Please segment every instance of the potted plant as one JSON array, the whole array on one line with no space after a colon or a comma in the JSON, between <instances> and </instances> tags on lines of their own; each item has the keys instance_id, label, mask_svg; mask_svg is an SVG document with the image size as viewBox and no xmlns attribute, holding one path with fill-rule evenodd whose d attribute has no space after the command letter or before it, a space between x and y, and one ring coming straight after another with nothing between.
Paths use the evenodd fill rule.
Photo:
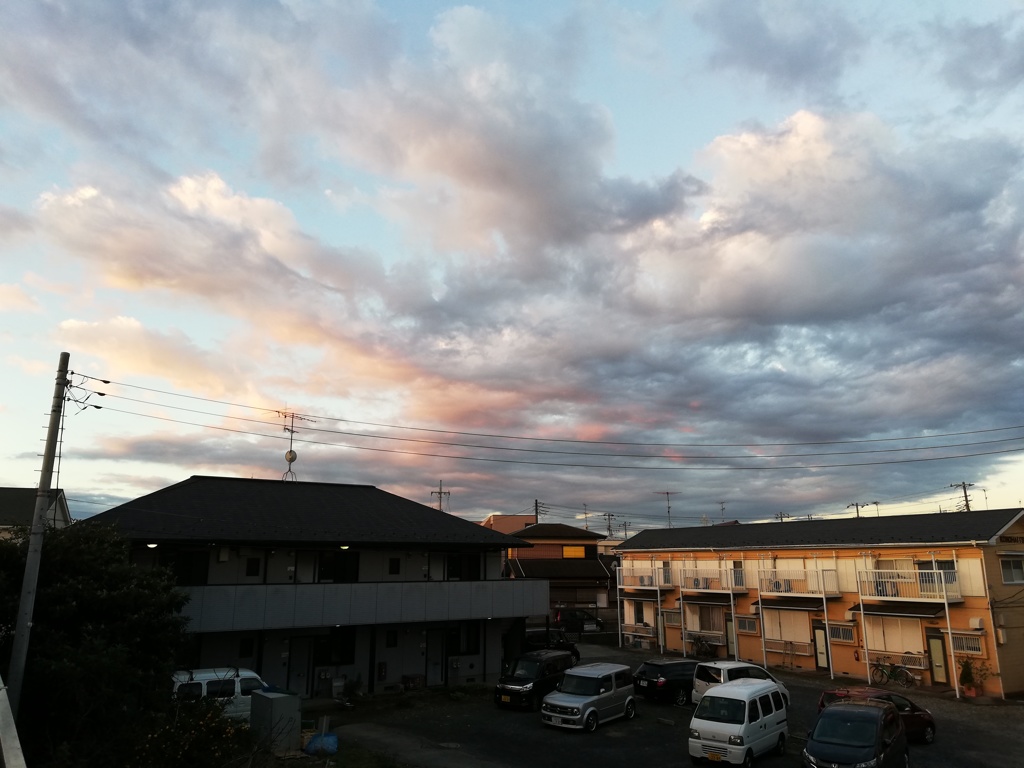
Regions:
<instances>
[{"instance_id":1,"label":"potted plant","mask_svg":"<svg viewBox=\"0 0 1024 768\"><path fill-rule=\"evenodd\" d=\"M959 683L965 695L971 697L976 695L975 683L974 666L972 659L968 657L963 657L959 660L960 666Z\"/></svg>"}]
</instances>

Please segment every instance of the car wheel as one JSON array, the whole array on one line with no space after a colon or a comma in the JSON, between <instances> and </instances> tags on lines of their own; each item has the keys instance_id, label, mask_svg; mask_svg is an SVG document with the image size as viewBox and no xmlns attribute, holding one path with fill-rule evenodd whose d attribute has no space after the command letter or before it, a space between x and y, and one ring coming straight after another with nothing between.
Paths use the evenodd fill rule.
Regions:
<instances>
[{"instance_id":1,"label":"car wheel","mask_svg":"<svg viewBox=\"0 0 1024 768\"><path fill-rule=\"evenodd\" d=\"M689 704L689 696L685 690L681 689L677 693L674 702L676 706L684 706Z\"/></svg>"},{"instance_id":2,"label":"car wheel","mask_svg":"<svg viewBox=\"0 0 1024 768\"><path fill-rule=\"evenodd\" d=\"M935 729L931 726L927 726L924 731L922 736L924 743L929 744L934 743L935 737Z\"/></svg>"},{"instance_id":3,"label":"car wheel","mask_svg":"<svg viewBox=\"0 0 1024 768\"><path fill-rule=\"evenodd\" d=\"M634 718L636 713L636 706L635 702L631 699L626 703L624 711L624 719L630 720Z\"/></svg>"},{"instance_id":4,"label":"car wheel","mask_svg":"<svg viewBox=\"0 0 1024 768\"><path fill-rule=\"evenodd\" d=\"M745 753L743 761L740 765L744 768L752 768L754 761L754 756L752 750L749 750Z\"/></svg>"},{"instance_id":5,"label":"car wheel","mask_svg":"<svg viewBox=\"0 0 1024 768\"><path fill-rule=\"evenodd\" d=\"M591 712L586 717L584 723L584 730L588 732L592 732L596 731L598 724L598 718L595 712Z\"/></svg>"},{"instance_id":6,"label":"car wheel","mask_svg":"<svg viewBox=\"0 0 1024 768\"><path fill-rule=\"evenodd\" d=\"M784 734L780 734L777 745L776 750L776 754L780 756L784 756L786 752L786 739Z\"/></svg>"},{"instance_id":7,"label":"car wheel","mask_svg":"<svg viewBox=\"0 0 1024 768\"><path fill-rule=\"evenodd\" d=\"M579 663L580 659L580 653L576 652L572 654L572 666L574 666Z\"/></svg>"}]
</instances>

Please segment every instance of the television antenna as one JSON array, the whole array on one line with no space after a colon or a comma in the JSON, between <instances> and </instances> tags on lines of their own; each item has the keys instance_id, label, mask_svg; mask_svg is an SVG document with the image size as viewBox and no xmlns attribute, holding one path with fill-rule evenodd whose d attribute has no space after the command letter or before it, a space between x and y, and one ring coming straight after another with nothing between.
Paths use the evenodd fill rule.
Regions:
<instances>
[{"instance_id":1,"label":"television antenna","mask_svg":"<svg viewBox=\"0 0 1024 768\"><path fill-rule=\"evenodd\" d=\"M294 425L296 419L308 422L315 423L315 420L300 416L293 412L283 411L276 411L277 414L283 418L285 422L284 431L289 432L289 447L285 454L285 459L287 463L287 470L282 476L283 481L289 480L294 481L298 479L292 469L292 465L297 459L297 454L293 448L294 435L296 431Z\"/></svg>"}]
</instances>

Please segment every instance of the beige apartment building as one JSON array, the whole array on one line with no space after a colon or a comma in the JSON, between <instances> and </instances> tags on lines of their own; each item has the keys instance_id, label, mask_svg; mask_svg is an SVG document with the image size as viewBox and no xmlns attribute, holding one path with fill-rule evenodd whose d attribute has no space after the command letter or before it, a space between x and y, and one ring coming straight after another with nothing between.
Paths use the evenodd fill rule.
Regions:
<instances>
[{"instance_id":1,"label":"beige apartment building","mask_svg":"<svg viewBox=\"0 0 1024 768\"><path fill-rule=\"evenodd\" d=\"M960 669L970 666L978 693L999 697L1024 693L1024 509L1000 510L645 530L619 545L618 597L623 643L656 649L745 660L769 666L819 671L825 675L868 679L873 661L902 663L924 685L949 687L961 695Z\"/></svg>"}]
</instances>

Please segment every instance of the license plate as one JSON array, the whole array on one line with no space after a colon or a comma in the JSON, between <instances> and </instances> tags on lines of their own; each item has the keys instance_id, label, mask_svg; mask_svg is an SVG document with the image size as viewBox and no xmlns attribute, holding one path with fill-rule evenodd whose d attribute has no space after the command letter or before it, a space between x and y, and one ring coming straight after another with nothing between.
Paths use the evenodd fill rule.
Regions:
<instances>
[{"instance_id":1,"label":"license plate","mask_svg":"<svg viewBox=\"0 0 1024 768\"><path fill-rule=\"evenodd\" d=\"M722 756L717 753L709 753L708 756L709 761L713 762L717 762L722 760Z\"/></svg>"},{"instance_id":2,"label":"license plate","mask_svg":"<svg viewBox=\"0 0 1024 768\"><path fill-rule=\"evenodd\" d=\"M510 700L510 696L504 695L501 696L501 701L504 703L510 703L511 699Z\"/></svg>"},{"instance_id":3,"label":"license plate","mask_svg":"<svg viewBox=\"0 0 1024 768\"><path fill-rule=\"evenodd\" d=\"M641 680L640 682L640 686L642 687L646 687L648 683L646 680Z\"/></svg>"}]
</instances>

